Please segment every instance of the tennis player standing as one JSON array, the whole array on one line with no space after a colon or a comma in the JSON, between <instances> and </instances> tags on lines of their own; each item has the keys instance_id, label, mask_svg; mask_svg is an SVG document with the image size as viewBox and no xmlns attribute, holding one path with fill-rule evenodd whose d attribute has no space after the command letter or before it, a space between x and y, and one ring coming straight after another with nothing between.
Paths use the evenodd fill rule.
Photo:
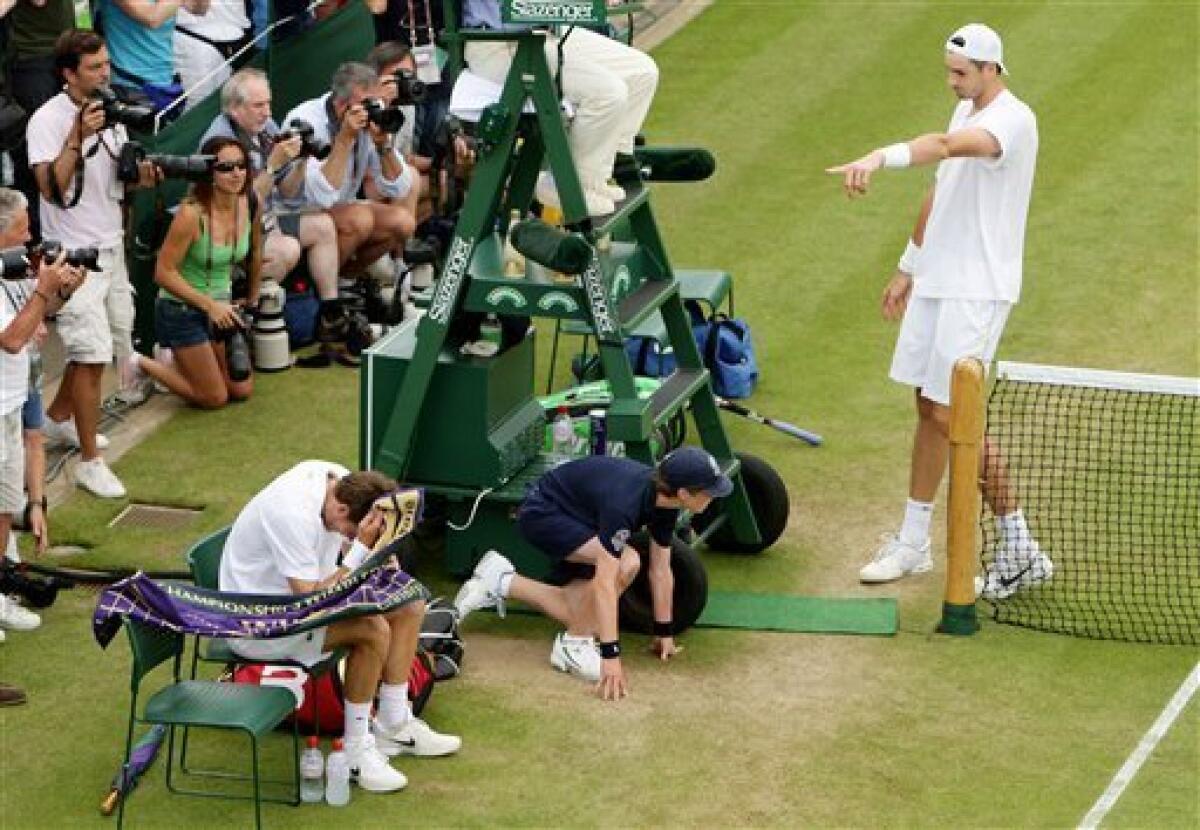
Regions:
<instances>
[{"instance_id":1,"label":"tennis player standing","mask_svg":"<svg viewBox=\"0 0 1200 830\"><path fill-rule=\"evenodd\" d=\"M1038 148L1037 124L1033 111L1006 88L1001 37L985 24L969 24L954 32L944 45L947 82L959 100L945 133L932 133L877 149L857 160L826 170L843 176L845 192L851 197L866 194L875 170L938 164L934 183L922 204L911 238L882 296L882 313L886 320L902 319L890 373L892 380L915 387L917 420L905 517L898 533L888 536L872 560L859 571L864 583L882 583L931 569L930 524L934 499L947 465L950 381L954 362L968 356L991 362L1011 308L1020 296L1025 229ZM1051 577L1054 565L1035 543L1005 480L997 451L985 449L989 473L984 491L1000 528L1001 544L995 560L977 586L985 597L999 599Z\"/></svg>"}]
</instances>

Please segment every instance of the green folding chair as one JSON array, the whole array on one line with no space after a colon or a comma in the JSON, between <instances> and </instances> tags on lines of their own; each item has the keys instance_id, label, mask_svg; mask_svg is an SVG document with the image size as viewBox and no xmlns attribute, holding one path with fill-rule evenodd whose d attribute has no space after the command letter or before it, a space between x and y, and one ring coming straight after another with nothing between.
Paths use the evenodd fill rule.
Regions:
<instances>
[{"instance_id":1,"label":"green folding chair","mask_svg":"<svg viewBox=\"0 0 1200 830\"><path fill-rule=\"evenodd\" d=\"M345 655L344 650L336 650L329 657L310 667L296 661L285 659L266 660L246 658L233 651L227 640L219 638L207 638L196 636L193 650L190 677L195 680L200 662L219 663L232 668L239 664L257 663L276 666L286 666L301 669L314 678L336 669ZM203 537L186 551L186 560L195 586L215 590L219 589L220 566L224 545L232 526L226 526ZM190 774L223 777L223 773L209 770L189 769L187 765L188 732L185 728L183 736L181 751L181 768ZM314 724L314 735L319 735L318 727Z\"/></svg>"},{"instance_id":2,"label":"green folding chair","mask_svg":"<svg viewBox=\"0 0 1200 830\"><path fill-rule=\"evenodd\" d=\"M124 622L132 652L130 709L123 772L128 771L136 723L168 726L166 769L166 785L171 792L195 796L234 799L253 798L256 827L261 827L261 801L271 801L296 805L300 803L299 736L294 722L292 730L292 768L291 795L288 799L262 796L259 772L259 740L283 722L295 708L295 696L287 688L181 679L181 660L184 649L184 636L180 633L149 626L126 617ZM180 726L186 728L208 728L242 731L249 737L252 767L250 776L230 774L226 777L252 781L252 796L220 791L188 789L175 783L175 730ZM144 677L167 660L172 660L172 682L150 695L138 715L139 690ZM117 826L122 827L126 798L121 798ZM181 754L179 774L186 777Z\"/></svg>"}]
</instances>

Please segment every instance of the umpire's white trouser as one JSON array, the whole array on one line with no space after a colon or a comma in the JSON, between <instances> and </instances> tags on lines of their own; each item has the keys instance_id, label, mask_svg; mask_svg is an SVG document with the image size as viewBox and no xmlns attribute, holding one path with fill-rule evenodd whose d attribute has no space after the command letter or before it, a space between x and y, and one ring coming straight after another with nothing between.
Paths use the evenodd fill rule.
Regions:
<instances>
[{"instance_id":1,"label":"umpire's white trouser","mask_svg":"<svg viewBox=\"0 0 1200 830\"><path fill-rule=\"evenodd\" d=\"M575 106L575 117L568 134L571 152L584 189L594 190L608 179L615 153L633 153L633 141L649 110L658 83L658 68L650 57L636 49L585 29L575 29L564 42L562 77L563 96ZM496 83L503 84L516 50L516 42L468 42L464 54L472 71ZM552 74L557 71L559 38L547 37L546 52Z\"/></svg>"},{"instance_id":2,"label":"umpire's white trouser","mask_svg":"<svg viewBox=\"0 0 1200 830\"><path fill-rule=\"evenodd\" d=\"M217 49L197 39L177 31L173 37L174 65L183 87L189 94L185 104L185 110L190 109L201 102L213 92L221 87L231 74L231 69Z\"/></svg>"}]
</instances>

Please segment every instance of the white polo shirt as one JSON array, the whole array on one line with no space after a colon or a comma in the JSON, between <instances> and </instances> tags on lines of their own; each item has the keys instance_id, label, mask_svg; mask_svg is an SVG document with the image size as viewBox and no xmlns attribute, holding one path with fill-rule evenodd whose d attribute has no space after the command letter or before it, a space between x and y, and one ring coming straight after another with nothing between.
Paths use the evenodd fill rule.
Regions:
<instances>
[{"instance_id":1,"label":"white polo shirt","mask_svg":"<svg viewBox=\"0 0 1200 830\"><path fill-rule=\"evenodd\" d=\"M994 136L1002 149L999 158L955 158L944 160L938 167L932 208L914 275L914 297L1018 302L1021 288L1025 229L1038 149L1037 121L1031 109L1005 89L981 111L972 114L973 103L967 99L956 106L947 132L982 127Z\"/></svg>"},{"instance_id":2,"label":"white polo shirt","mask_svg":"<svg viewBox=\"0 0 1200 830\"><path fill-rule=\"evenodd\" d=\"M304 461L279 476L249 502L237 517L223 550L219 578L219 590L238 593L293 594L288 579L318 581L336 571L338 554L347 541L345 537L326 528L322 516L329 474L341 479L349 471L339 465L322 461Z\"/></svg>"},{"instance_id":3,"label":"white polo shirt","mask_svg":"<svg viewBox=\"0 0 1200 830\"><path fill-rule=\"evenodd\" d=\"M116 157L127 138L124 125L116 125L84 140L82 149L84 158L83 192L77 205L69 209L58 207L45 198L40 199L41 232L44 238L58 240L69 248L88 247L110 248L123 244L121 201L124 193L124 186L116 177L117 164ZM78 117L79 108L64 91L48 101L33 114L27 126L28 157L30 166L53 162L61 153L66 138ZM73 184L69 184L65 195L68 205L74 197Z\"/></svg>"},{"instance_id":4,"label":"white polo shirt","mask_svg":"<svg viewBox=\"0 0 1200 830\"><path fill-rule=\"evenodd\" d=\"M0 351L0 415L6 415L24 405L29 390L29 354L27 348L22 348L15 355ZM3 286L5 291L0 297L0 332L4 331L16 317L20 309L16 305L28 290L22 291L18 282L10 281ZM6 453L13 448L5 448Z\"/></svg>"}]
</instances>

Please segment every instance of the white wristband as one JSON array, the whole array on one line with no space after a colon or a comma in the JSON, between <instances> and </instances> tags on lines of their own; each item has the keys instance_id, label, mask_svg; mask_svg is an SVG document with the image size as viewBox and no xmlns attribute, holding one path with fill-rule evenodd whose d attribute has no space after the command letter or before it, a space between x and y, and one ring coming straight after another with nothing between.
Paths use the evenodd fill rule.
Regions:
<instances>
[{"instance_id":1,"label":"white wristband","mask_svg":"<svg viewBox=\"0 0 1200 830\"><path fill-rule=\"evenodd\" d=\"M897 269L911 276L915 273L916 263L922 249L910 238L902 255L898 263Z\"/></svg>"},{"instance_id":2,"label":"white wristband","mask_svg":"<svg viewBox=\"0 0 1200 830\"><path fill-rule=\"evenodd\" d=\"M351 546L343 558L343 565L351 570L355 570L360 567L370 554L370 549L360 540L356 539Z\"/></svg>"},{"instance_id":3,"label":"white wristband","mask_svg":"<svg viewBox=\"0 0 1200 830\"><path fill-rule=\"evenodd\" d=\"M887 146L881 149L884 159L884 166L888 168L904 168L910 166L911 162L911 150L907 142L902 142Z\"/></svg>"}]
</instances>

